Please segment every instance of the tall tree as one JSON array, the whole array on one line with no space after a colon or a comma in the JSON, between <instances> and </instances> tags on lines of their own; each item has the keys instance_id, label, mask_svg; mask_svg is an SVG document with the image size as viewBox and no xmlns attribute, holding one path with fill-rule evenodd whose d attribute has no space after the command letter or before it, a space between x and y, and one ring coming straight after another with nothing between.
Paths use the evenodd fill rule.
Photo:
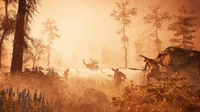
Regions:
<instances>
[{"instance_id":1,"label":"tall tree","mask_svg":"<svg viewBox=\"0 0 200 112\"><path fill-rule=\"evenodd\" d=\"M12 60L11 65L11 72L22 72L23 64L23 57L24 47L26 47L25 41L27 40L24 38L29 38L28 33L26 32L30 31L30 28L27 27L29 22L32 22L29 20L33 19L35 12L37 12L37 6L39 2L36 0L19 0L18 3L18 7L16 23L15 32L13 48Z\"/></svg>"},{"instance_id":2,"label":"tall tree","mask_svg":"<svg viewBox=\"0 0 200 112\"><path fill-rule=\"evenodd\" d=\"M51 47L53 43L53 40L57 39L55 38L60 38L60 37L57 33L58 30L56 24L55 26L55 21L50 19L47 19L43 24L45 28L45 30L41 33L43 34L47 34L48 35L48 39L47 52L47 57L48 61L47 64L47 68L49 68L50 62L51 50L52 48Z\"/></svg>"},{"instance_id":3,"label":"tall tree","mask_svg":"<svg viewBox=\"0 0 200 112\"><path fill-rule=\"evenodd\" d=\"M159 12L161 7L158 5L153 5L148 7L151 13L146 15L143 19L145 22L145 23L150 24L152 24L155 29L155 31L150 35L154 37L155 37L155 41L158 54L161 50L160 47L161 49L161 45L162 43L160 39L159 40L158 31L161 30L162 30L162 23L164 20L168 20L172 18L169 16L169 12L165 12L161 13Z\"/></svg>"},{"instance_id":4,"label":"tall tree","mask_svg":"<svg viewBox=\"0 0 200 112\"><path fill-rule=\"evenodd\" d=\"M195 16L194 15L196 11L194 10L188 10L184 7L186 6L182 6L182 7L178 9L179 14L178 15L174 15L174 16L176 20L176 21L170 24L168 28L168 30L174 31L175 32L174 34L174 38L170 39L170 42L173 43L177 44L180 47L187 49L192 49L195 47L193 46L194 44L192 40L196 37L192 34L197 31L193 28L196 25L192 22L198 18Z\"/></svg>"},{"instance_id":5,"label":"tall tree","mask_svg":"<svg viewBox=\"0 0 200 112\"><path fill-rule=\"evenodd\" d=\"M23 60L23 53L24 37L24 22L26 11L26 0L19 0L19 2L16 22L16 26L15 30L16 28L15 34L13 48L13 52L11 66L11 72L18 72L16 71L22 72Z\"/></svg>"},{"instance_id":6,"label":"tall tree","mask_svg":"<svg viewBox=\"0 0 200 112\"><path fill-rule=\"evenodd\" d=\"M135 16L137 14L137 10L136 8L132 8L128 9L129 1L127 0L126 1L122 0L123 1L117 2L116 1L117 9L113 10L111 14L110 15L112 18L113 16L115 20L120 22L121 27L118 31L117 33L120 35L122 35L121 42L122 40L124 53L125 68L127 68L128 60L128 45L129 39L126 35L126 28L130 26L131 22L131 16Z\"/></svg>"},{"instance_id":7,"label":"tall tree","mask_svg":"<svg viewBox=\"0 0 200 112\"><path fill-rule=\"evenodd\" d=\"M3 42L4 40L8 38L7 37L11 34L14 33L15 21L15 17L13 15L9 14L8 8L9 4L13 4L17 1L11 0L3 0L5 4L5 16L0 16L3 18L1 22L1 26L0 30L3 30L0 41L0 70L2 66L2 58Z\"/></svg>"}]
</instances>

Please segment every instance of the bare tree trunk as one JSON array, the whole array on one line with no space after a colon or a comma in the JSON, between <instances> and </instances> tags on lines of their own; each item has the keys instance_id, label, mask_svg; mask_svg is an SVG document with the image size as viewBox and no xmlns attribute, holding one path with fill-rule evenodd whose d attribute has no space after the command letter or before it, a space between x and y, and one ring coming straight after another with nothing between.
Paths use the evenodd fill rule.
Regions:
<instances>
[{"instance_id":1,"label":"bare tree trunk","mask_svg":"<svg viewBox=\"0 0 200 112\"><path fill-rule=\"evenodd\" d=\"M127 67L128 61L127 56L128 58L127 47L125 41L123 41L124 50L125 56L124 54L125 67L126 69Z\"/></svg>"},{"instance_id":2,"label":"bare tree trunk","mask_svg":"<svg viewBox=\"0 0 200 112\"><path fill-rule=\"evenodd\" d=\"M155 30L156 38L156 44L158 53L160 53L159 45L158 41L159 43L158 34L158 28L156 26L156 32Z\"/></svg>"},{"instance_id":3,"label":"bare tree trunk","mask_svg":"<svg viewBox=\"0 0 200 112\"><path fill-rule=\"evenodd\" d=\"M125 25L124 23L123 30L123 41L124 53L126 54L124 54L125 68L127 68L128 61L127 57L128 59L128 52L127 54L128 50L127 52L126 40L125 37L126 39L125 29Z\"/></svg>"},{"instance_id":4,"label":"bare tree trunk","mask_svg":"<svg viewBox=\"0 0 200 112\"><path fill-rule=\"evenodd\" d=\"M158 19L157 15L158 15L156 12L156 28L155 32L156 38L156 44L158 53L160 53L159 44L158 33L157 20L158 22L157 18Z\"/></svg>"},{"instance_id":5,"label":"bare tree trunk","mask_svg":"<svg viewBox=\"0 0 200 112\"><path fill-rule=\"evenodd\" d=\"M12 59L11 66L11 73L18 72L22 72L23 64L23 56L24 40L24 26L26 10L26 0L19 0L19 5L18 9L16 22L15 35L14 39Z\"/></svg>"}]
</instances>

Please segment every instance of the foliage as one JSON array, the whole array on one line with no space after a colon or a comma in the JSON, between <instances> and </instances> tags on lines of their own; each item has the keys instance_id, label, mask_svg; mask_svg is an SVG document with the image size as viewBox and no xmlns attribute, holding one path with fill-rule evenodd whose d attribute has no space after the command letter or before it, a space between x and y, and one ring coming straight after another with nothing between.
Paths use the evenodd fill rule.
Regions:
<instances>
[{"instance_id":1,"label":"foliage","mask_svg":"<svg viewBox=\"0 0 200 112\"><path fill-rule=\"evenodd\" d=\"M113 10L111 14L110 15L112 18L113 16L115 20L120 22L120 26L121 25L123 26L116 32L121 35L122 35L121 42L122 40L123 46L124 47L122 47L124 51L125 55L124 56L125 64L125 68L127 68L128 58L127 60L128 54L127 48L129 40L130 39L126 36L125 32L125 28L130 26L131 22L131 18L129 17L134 16L137 14L137 9L135 8L127 9L128 5L129 5L129 1L127 0L126 1L122 0L123 1L117 2L116 1L117 9Z\"/></svg>"},{"instance_id":2,"label":"foliage","mask_svg":"<svg viewBox=\"0 0 200 112\"><path fill-rule=\"evenodd\" d=\"M6 40L6 42L9 38L7 37L14 33L15 30L16 18L14 15L13 10L12 12L11 10L12 14L11 13L7 19L6 18L2 13L0 16L0 33L2 31L0 43L1 44L0 48L1 46L1 53L3 49L4 51L4 46L3 41Z\"/></svg>"},{"instance_id":3,"label":"foliage","mask_svg":"<svg viewBox=\"0 0 200 112\"><path fill-rule=\"evenodd\" d=\"M195 12L195 10L187 10L185 6L182 6L182 7L178 9L179 15L175 15L174 18L176 18L176 21L170 24L168 28L168 30L174 31L175 32L174 35L175 37L171 39L170 40L171 43L175 43L177 46L187 49L192 49L195 47L193 46L194 44L192 40L196 37L192 34L197 31L192 28L196 25L192 22L198 18L194 16Z\"/></svg>"},{"instance_id":4,"label":"foliage","mask_svg":"<svg viewBox=\"0 0 200 112\"><path fill-rule=\"evenodd\" d=\"M24 48L28 48L27 41L32 39L31 38L29 35L30 30L29 23L30 25L32 18L33 20L33 15L37 12L37 8L39 1L37 0L19 0L18 3L18 8L16 22L15 33L13 45L13 52L11 66L11 71L12 73L17 72L22 72L23 64L23 63Z\"/></svg>"},{"instance_id":5,"label":"foliage","mask_svg":"<svg viewBox=\"0 0 200 112\"><path fill-rule=\"evenodd\" d=\"M30 96L31 100L31 103L30 101L32 107L27 109L39 108L40 107L42 108L40 104L36 105L35 106L33 101L34 101L35 91L37 88L37 95L39 95L37 98L39 98L40 97L39 92L44 93L41 95L45 94L45 102L48 102L48 108L54 112L58 111L61 112L69 111L72 112L108 112L104 110L111 108L110 107L110 102L109 105L106 96L111 96L111 92L115 91L114 90L112 85L110 81L104 80L96 80L89 78L84 78L75 76L73 79L70 75L68 82L65 81L61 76L57 74L55 70L51 71L52 74L46 73L48 74L44 74L44 69L41 67L33 67L35 68L31 69L26 68L23 73L19 75L9 76L6 81L2 87L0 82L0 87L5 89L9 88L10 84L14 84L11 86L13 87L13 91L17 89L18 87L18 91L23 89L26 88L26 91L29 90L31 95L34 95L34 96ZM15 97L13 98L16 103L17 101L17 95L15 91ZM89 88L95 88L95 89L95 91L87 91L90 90L94 90L94 89L86 89ZM29 105L28 101L25 105ZM11 103L8 107L12 107ZM102 91L101 93L99 92Z\"/></svg>"},{"instance_id":6,"label":"foliage","mask_svg":"<svg viewBox=\"0 0 200 112\"><path fill-rule=\"evenodd\" d=\"M47 75L49 76L58 77L59 78L60 77L58 73L55 71L53 67L49 68L46 70L48 71Z\"/></svg>"},{"instance_id":7,"label":"foliage","mask_svg":"<svg viewBox=\"0 0 200 112\"><path fill-rule=\"evenodd\" d=\"M26 97L26 99L23 103L22 97L21 99L22 101L20 102L18 97L18 93L13 97L11 101L16 103L17 107L20 109L25 108L26 110L26 112L33 111L33 109L37 109L42 111L41 112L46 111L44 112L49 111L49 112L54 111L65 108L61 106L65 105L69 105L70 101L67 100L71 100L69 98L69 94L65 91L68 91L66 87L66 83L63 81L61 77L56 77L58 76L53 74L49 75L46 75L42 72L43 68L41 67L34 67L32 70L27 68L25 70L22 74L19 75L9 76L5 79L7 79L5 83L4 84L4 88L9 86L7 85L11 84L9 83L13 84L13 89L14 87L14 86L20 89L21 88L25 88L31 91L35 91L35 90L43 92L45 94L45 98L43 94L42 95L41 93L39 97L37 96L33 93L30 93L30 95L31 96ZM44 97L44 103L38 102L40 101L35 102L35 99L39 98L42 97ZM15 104L6 104L9 105L11 107ZM5 107L5 109L10 109L12 108ZM5 102L9 99L2 101ZM32 97L31 94L34 94L33 96ZM44 110L44 109L48 109L49 110ZM23 93L19 94L19 95L23 95L21 94ZM38 94L39 96L39 93L37 93Z\"/></svg>"},{"instance_id":8,"label":"foliage","mask_svg":"<svg viewBox=\"0 0 200 112\"><path fill-rule=\"evenodd\" d=\"M33 23L33 19L35 16L37 12L38 14L38 10L37 6L39 5L39 0L26 0L26 11L25 18L24 22L25 20L24 31L24 38L25 36L24 41L24 52L25 50L24 55L26 57L30 57L25 55L29 55L28 53L32 52L28 50L32 50L31 44L29 42L30 40L33 46L35 45L33 45L34 41L33 43L34 39L30 36L31 26L32 21ZM26 59L22 60L25 62L28 60Z\"/></svg>"},{"instance_id":9,"label":"foliage","mask_svg":"<svg viewBox=\"0 0 200 112\"><path fill-rule=\"evenodd\" d=\"M1 14L0 17L0 31L4 30L5 28L6 32L6 35L5 33L6 37L10 35L14 32L15 24L16 21L14 20L16 19L14 15L15 14L11 15L10 16L7 21L6 23L5 18L5 16ZM6 41L8 38L5 38Z\"/></svg>"},{"instance_id":10,"label":"foliage","mask_svg":"<svg viewBox=\"0 0 200 112\"><path fill-rule=\"evenodd\" d=\"M17 1L9 0L3 0L5 4L5 17L2 13L0 16L0 33L2 30L2 33L0 41L0 70L2 66L2 56L3 52L2 52L4 49L4 40L8 40L8 36L14 33L15 29L15 25L16 21L15 21L16 19L15 14L13 10L8 10L8 6L11 4L13 4Z\"/></svg>"},{"instance_id":11,"label":"foliage","mask_svg":"<svg viewBox=\"0 0 200 112\"><path fill-rule=\"evenodd\" d=\"M142 111L148 112L152 111L154 112L173 111L177 112L180 111L184 112L193 111L198 111L200 108L200 102L199 104L200 96L200 90L199 85L191 85L187 83L185 83L186 78L165 78L160 80L159 79L158 83L152 84L150 84L146 86L139 86L131 84L131 85L126 87L122 96L117 97L113 97L112 100L113 106L119 106L120 108L118 112L144 112Z\"/></svg>"},{"instance_id":12,"label":"foliage","mask_svg":"<svg viewBox=\"0 0 200 112\"><path fill-rule=\"evenodd\" d=\"M47 112L45 111L51 112L55 111L56 107L54 107L54 103L50 102L50 100L42 93L38 93L37 88L35 91L32 96L30 90L24 89L20 92L19 87L15 92L11 83L11 86L5 90L1 90L0 95L0 110L1 112L5 112L9 111L16 112L24 111L25 112ZM52 103L51 105L49 104Z\"/></svg>"},{"instance_id":13,"label":"foliage","mask_svg":"<svg viewBox=\"0 0 200 112\"><path fill-rule=\"evenodd\" d=\"M162 24L163 20L169 20L170 19L169 12L159 13L160 7L159 5L153 5L148 7L151 12L151 14L149 14L142 19L145 20L145 23L150 24L151 24L155 27L160 30L162 30Z\"/></svg>"},{"instance_id":14,"label":"foliage","mask_svg":"<svg viewBox=\"0 0 200 112\"><path fill-rule=\"evenodd\" d=\"M39 4L39 0L27 0L26 7L25 23L24 30L24 35L26 38L27 39L32 41L32 39L29 35L31 30L31 27L30 26L33 21L33 19L36 13L38 13L38 11L37 7Z\"/></svg>"},{"instance_id":15,"label":"foliage","mask_svg":"<svg viewBox=\"0 0 200 112\"><path fill-rule=\"evenodd\" d=\"M112 18L113 16L116 21L120 21L121 24L126 26L128 27L131 23L130 15L131 16L133 16L137 14L137 8L135 8L127 9L128 5L129 5L129 1L127 0L126 1L122 1L114 3L116 4L118 9L117 10L113 10L111 14L110 15ZM118 34L122 34L122 29L118 31L120 33Z\"/></svg>"},{"instance_id":16,"label":"foliage","mask_svg":"<svg viewBox=\"0 0 200 112\"><path fill-rule=\"evenodd\" d=\"M155 30L151 35L151 36L156 37L155 42L157 46L157 50L159 54L160 50L161 49L159 49L162 43L160 39L158 37L158 30L162 30L162 24L163 20L168 20L172 18L169 16L169 12L159 13L160 7L159 5L153 5L148 7L151 12L152 13L147 15L142 19L145 20L145 23L150 24L152 24L155 29Z\"/></svg>"},{"instance_id":17,"label":"foliage","mask_svg":"<svg viewBox=\"0 0 200 112\"><path fill-rule=\"evenodd\" d=\"M169 78L161 79L156 83L145 86L137 86L132 83L129 86L125 87L122 95L118 97L113 97L120 94L120 91L113 89L112 82L107 80L96 80L89 78L88 79L75 77L70 79L67 85L60 77L52 76L38 73L43 69L35 68L31 70L27 70L25 73L18 76L13 76L8 79L8 83L13 80L12 87L7 86L4 90L3 95L1 93L0 102L0 109L12 110L13 109L25 109L26 111L30 110L39 109L46 109L48 108L50 112L53 111L66 112L64 111L77 112L115 112L110 108L119 107L119 112L132 112L136 111L140 112L159 111L159 112L166 111L181 111L183 112L198 111L200 105L199 101L200 91L199 85L194 86L186 83L186 79L182 78ZM112 97L112 102L113 107L110 107L107 100L109 100L104 96ZM44 99L45 104L42 104L40 99ZM96 88L95 92L92 88ZM79 95L83 94L83 96ZM24 83L25 85L21 84Z\"/></svg>"},{"instance_id":18,"label":"foliage","mask_svg":"<svg viewBox=\"0 0 200 112\"><path fill-rule=\"evenodd\" d=\"M57 38L60 38L60 36L55 32L58 31L56 24L55 26L55 21L50 19L47 19L43 24L45 28L45 30L41 33L44 34L48 34L48 38L49 44L52 44L52 41Z\"/></svg>"}]
</instances>

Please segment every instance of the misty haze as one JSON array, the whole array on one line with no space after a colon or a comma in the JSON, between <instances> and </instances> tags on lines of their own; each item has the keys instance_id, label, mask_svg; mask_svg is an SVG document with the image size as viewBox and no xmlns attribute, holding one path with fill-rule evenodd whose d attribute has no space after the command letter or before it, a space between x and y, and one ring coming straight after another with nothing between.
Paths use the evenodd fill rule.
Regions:
<instances>
[{"instance_id":1,"label":"misty haze","mask_svg":"<svg viewBox=\"0 0 200 112\"><path fill-rule=\"evenodd\" d=\"M106 112L162 112L166 111L189 112L195 112L200 111L200 5L200 0L170 0L166 1L156 0L56 0L0 0L0 112Z\"/></svg>"}]
</instances>

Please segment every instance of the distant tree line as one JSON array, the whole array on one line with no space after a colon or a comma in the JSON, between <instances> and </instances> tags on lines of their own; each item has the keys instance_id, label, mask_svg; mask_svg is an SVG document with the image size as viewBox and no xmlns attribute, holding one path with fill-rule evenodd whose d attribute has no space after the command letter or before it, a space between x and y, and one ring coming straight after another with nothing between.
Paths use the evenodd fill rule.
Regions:
<instances>
[{"instance_id":1,"label":"distant tree line","mask_svg":"<svg viewBox=\"0 0 200 112\"><path fill-rule=\"evenodd\" d=\"M171 16L169 12L160 12L161 6L157 5L152 5L148 7L150 12L150 13L146 15L143 19L146 24L151 24L153 27L153 32L150 33L150 37L155 37L155 41L154 41L158 54L161 50L162 46L162 42L158 34L159 30L162 30L162 25L164 20L176 19L175 20L175 21L170 24L169 23L168 29L169 31L173 31L174 33L174 37L170 39L170 42L176 46L187 49L192 49L194 48L194 44L193 40L195 37L193 33L197 31L194 28L195 25L194 22L197 18L194 14L195 14L196 10L189 10L184 6L178 8L178 12L179 14ZM122 38L121 39L123 44L124 56L125 68L127 68L128 60L128 43L129 39L126 34L125 32L127 27L130 26L131 22L131 16L137 14L137 8L133 8L129 9L128 10L129 0L123 0L119 2L116 2L117 8L117 9L112 11L110 15L112 18L113 16L116 21L120 21L121 28L117 31L117 34L122 34ZM136 51L141 51L139 50L142 44L142 40L141 42L135 44L136 46Z\"/></svg>"}]
</instances>

